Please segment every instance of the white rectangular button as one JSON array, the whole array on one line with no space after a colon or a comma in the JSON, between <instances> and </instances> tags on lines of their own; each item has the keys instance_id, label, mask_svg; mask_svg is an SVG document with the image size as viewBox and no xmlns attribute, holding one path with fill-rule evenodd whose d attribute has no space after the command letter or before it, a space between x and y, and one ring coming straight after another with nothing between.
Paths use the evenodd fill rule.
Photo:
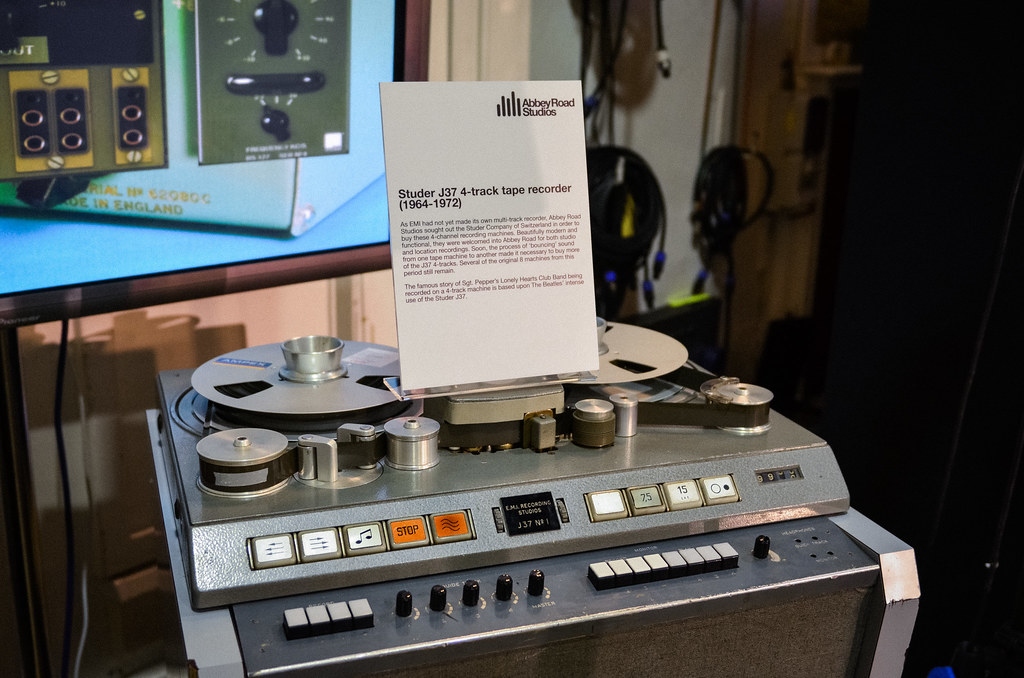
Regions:
<instances>
[{"instance_id":1,"label":"white rectangular button","mask_svg":"<svg viewBox=\"0 0 1024 678\"><path fill-rule=\"evenodd\" d=\"M381 524L376 522L363 524L345 526L343 529L345 554L349 556L383 552L386 548Z\"/></svg>"},{"instance_id":2,"label":"white rectangular button","mask_svg":"<svg viewBox=\"0 0 1024 678\"><path fill-rule=\"evenodd\" d=\"M669 510L674 511L701 507L703 502L695 480L686 480L684 481L664 483L663 489Z\"/></svg>"},{"instance_id":3,"label":"white rectangular button","mask_svg":"<svg viewBox=\"0 0 1024 678\"><path fill-rule=\"evenodd\" d=\"M708 505L713 505L737 502L739 501L739 495L734 481L731 475L725 475L714 477L702 478L699 480L701 489Z\"/></svg>"},{"instance_id":4,"label":"white rectangular button","mask_svg":"<svg viewBox=\"0 0 1024 678\"><path fill-rule=\"evenodd\" d=\"M631 510L634 515L642 515L661 512L665 511L665 506L658 486L644 486L642 487L634 487L626 489L626 494Z\"/></svg>"},{"instance_id":5,"label":"white rectangular button","mask_svg":"<svg viewBox=\"0 0 1024 678\"><path fill-rule=\"evenodd\" d=\"M585 495L588 509L592 522L596 522L629 517L623 495L620 490L610 490L589 493Z\"/></svg>"},{"instance_id":6,"label":"white rectangular button","mask_svg":"<svg viewBox=\"0 0 1024 678\"><path fill-rule=\"evenodd\" d=\"M342 556L337 530L333 528L319 530L314 530L298 533L300 555L302 562L308 562L338 558Z\"/></svg>"},{"instance_id":7,"label":"white rectangular button","mask_svg":"<svg viewBox=\"0 0 1024 678\"><path fill-rule=\"evenodd\" d=\"M297 562L291 534L283 534L254 538L250 539L250 551L252 559L252 565L254 569L261 569L293 564Z\"/></svg>"}]
</instances>

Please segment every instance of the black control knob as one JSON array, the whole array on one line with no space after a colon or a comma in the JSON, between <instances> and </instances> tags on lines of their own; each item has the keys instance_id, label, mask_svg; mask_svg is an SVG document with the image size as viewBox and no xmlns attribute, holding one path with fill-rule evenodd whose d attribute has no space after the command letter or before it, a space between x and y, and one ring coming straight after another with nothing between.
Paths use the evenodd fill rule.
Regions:
<instances>
[{"instance_id":1,"label":"black control knob","mask_svg":"<svg viewBox=\"0 0 1024 678\"><path fill-rule=\"evenodd\" d=\"M538 569L535 569L530 572L527 589L528 594L532 596L539 596L543 594L544 590L544 575L542 571Z\"/></svg>"},{"instance_id":2,"label":"black control knob","mask_svg":"<svg viewBox=\"0 0 1024 678\"><path fill-rule=\"evenodd\" d=\"M253 18L256 27L264 37L264 48L267 55L278 56L286 54L288 50L288 37L298 24L298 13L295 6L285 0L266 0L256 7Z\"/></svg>"},{"instance_id":3,"label":"black control knob","mask_svg":"<svg viewBox=\"0 0 1024 678\"><path fill-rule=\"evenodd\" d=\"M469 607L477 606L480 596L480 589L479 582L475 580L468 580L464 583L462 595L462 604Z\"/></svg>"},{"instance_id":4,"label":"black control knob","mask_svg":"<svg viewBox=\"0 0 1024 678\"><path fill-rule=\"evenodd\" d=\"M507 601L511 599L513 592L513 580L511 576L507 574L503 574L498 577L496 587L495 595L498 600Z\"/></svg>"},{"instance_id":5,"label":"black control knob","mask_svg":"<svg viewBox=\"0 0 1024 678\"><path fill-rule=\"evenodd\" d=\"M411 592L405 590L397 592L395 610L397 616L402 617L407 617L411 615L413 607L413 601Z\"/></svg>"},{"instance_id":6,"label":"black control knob","mask_svg":"<svg viewBox=\"0 0 1024 678\"><path fill-rule=\"evenodd\" d=\"M432 611L442 611L446 609L447 605L446 594L447 596L446 588L441 585L436 585L431 588L429 606Z\"/></svg>"},{"instance_id":7,"label":"black control knob","mask_svg":"<svg viewBox=\"0 0 1024 678\"><path fill-rule=\"evenodd\" d=\"M769 537L765 535L759 535L755 540L753 551L754 558L764 559L768 557L770 549L770 544L771 542Z\"/></svg>"},{"instance_id":8,"label":"black control knob","mask_svg":"<svg viewBox=\"0 0 1024 678\"><path fill-rule=\"evenodd\" d=\"M284 112L280 110L265 106L260 120L261 128L266 132L274 136L277 141L282 142L287 141L290 137L290 120L288 115Z\"/></svg>"}]
</instances>

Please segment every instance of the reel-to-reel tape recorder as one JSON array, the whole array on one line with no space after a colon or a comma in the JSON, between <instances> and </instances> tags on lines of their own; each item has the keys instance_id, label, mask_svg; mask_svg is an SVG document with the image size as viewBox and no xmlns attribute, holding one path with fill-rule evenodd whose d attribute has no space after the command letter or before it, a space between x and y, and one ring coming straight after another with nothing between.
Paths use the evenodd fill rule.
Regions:
<instances>
[{"instance_id":1,"label":"reel-to-reel tape recorder","mask_svg":"<svg viewBox=\"0 0 1024 678\"><path fill-rule=\"evenodd\" d=\"M401 400L386 384L400 373L397 349L318 335L227 353L194 369L159 374L162 410L149 416L184 643L191 670L200 675L334 675L383 672L435 676L450 668L500 675L599 675L686 662L688 675L737 675L752 661L787 675L898 675L916 611L917 583L912 550L853 510L834 454L823 440L769 409L772 394L761 388L708 374L688 364L685 346L659 333L627 324L598 325L602 370L590 381Z\"/></svg>"}]
</instances>

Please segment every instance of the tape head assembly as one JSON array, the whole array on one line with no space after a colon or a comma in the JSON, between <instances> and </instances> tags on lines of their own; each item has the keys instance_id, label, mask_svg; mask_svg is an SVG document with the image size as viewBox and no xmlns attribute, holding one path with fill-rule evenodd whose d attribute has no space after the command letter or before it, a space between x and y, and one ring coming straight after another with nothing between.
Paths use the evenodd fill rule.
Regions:
<instances>
[{"instance_id":1,"label":"tape head assembly","mask_svg":"<svg viewBox=\"0 0 1024 678\"><path fill-rule=\"evenodd\" d=\"M239 350L211 360L193 371L190 389L176 400L176 418L200 437L196 447L200 465L199 487L206 493L221 496L253 496L274 492L294 478L307 486L337 489L364 484L380 477L384 463L395 470L425 470L439 463L438 448L472 453L517 448L548 451L565 442L588 448L611 447L617 437L632 437L640 426L712 426L743 434L757 434L768 430L771 393L763 388L715 376L686 365L689 353L679 341L651 329L597 320L600 369L593 381L565 384L551 384L406 401L397 399L383 381L399 374L399 351L390 347L316 335Z\"/></svg>"}]
</instances>

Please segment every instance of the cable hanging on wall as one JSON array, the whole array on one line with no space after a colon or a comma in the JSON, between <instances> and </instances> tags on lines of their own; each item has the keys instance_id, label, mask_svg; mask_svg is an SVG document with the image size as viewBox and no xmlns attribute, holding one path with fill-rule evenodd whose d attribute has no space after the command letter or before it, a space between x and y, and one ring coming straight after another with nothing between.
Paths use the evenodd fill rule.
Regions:
<instances>
[{"instance_id":1,"label":"cable hanging on wall","mask_svg":"<svg viewBox=\"0 0 1024 678\"><path fill-rule=\"evenodd\" d=\"M660 276L665 264L665 205L660 186L651 168L636 151L615 145L614 115L616 86L615 70L624 42L629 4L628 0L620 0L615 12L611 0L600 0L595 9L589 0L581 2L581 34L580 79L585 93L584 108L590 146L587 153L591 206L591 220L597 308L599 315L608 319L616 319L628 293L637 288L638 277L642 277L641 292L648 308L654 308L654 281ZM664 77L669 77L671 63L664 41L664 34L660 0L655 7L655 27L658 39L657 66ZM593 69L597 78L595 88L587 93L587 74L591 65L595 43L599 57ZM607 146L599 143L603 135L607 140ZM657 249L652 261L651 252L656 243Z\"/></svg>"},{"instance_id":2,"label":"cable hanging on wall","mask_svg":"<svg viewBox=\"0 0 1024 678\"><path fill-rule=\"evenodd\" d=\"M774 174L770 163L765 155L757 151L730 145L714 148L705 155L699 166L693 189L693 210L690 217L693 228L693 241L703 265L693 285L693 294L702 293L715 261L724 261L725 269L721 280L723 303L723 354L727 354L731 320L731 302L735 284L732 248L734 240L740 231L763 215L773 190ZM757 206L751 211L748 204L748 180L747 165L753 159L762 167L764 188Z\"/></svg>"},{"instance_id":3,"label":"cable hanging on wall","mask_svg":"<svg viewBox=\"0 0 1024 678\"><path fill-rule=\"evenodd\" d=\"M642 290L645 302L649 308L654 306L653 282L661 275L665 261L665 238L666 222L664 198L656 178L644 159L629 149L612 146L601 146L588 149L587 156L591 210L591 225L598 314L611 320L617 317L627 292L636 288L637 273L643 276ZM652 267L649 255L656 242L657 250Z\"/></svg>"}]
</instances>

